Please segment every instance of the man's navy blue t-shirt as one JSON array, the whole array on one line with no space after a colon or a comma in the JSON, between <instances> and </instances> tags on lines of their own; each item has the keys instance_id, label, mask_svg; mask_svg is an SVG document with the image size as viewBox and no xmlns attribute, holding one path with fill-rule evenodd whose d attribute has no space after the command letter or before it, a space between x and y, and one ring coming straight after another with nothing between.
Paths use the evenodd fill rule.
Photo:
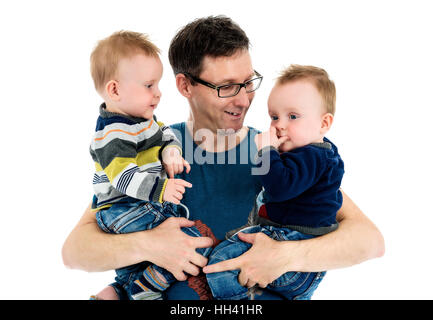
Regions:
<instances>
[{"instance_id":1,"label":"man's navy blue t-shirt","mask_svg":"<svg viewBox=\"0 0 433 320\"><path fill-rule=\"evenodd\" d=\"M253 207L255 199L262 187L257 175L252 175L253 162L257 153L254 137L259 131L250 127L246 137L234 148L225 152L214 153L205 151L194 143L188 130L185 122L171 125L171 127L182 145L182 156L191 164L191 170L189 174L181 173L177 177L192 183L192 188L186 188L182 201L190 210L190 220L196 221L196 226L204 236L212 236L216 242L225 239L225 233L246 224L250 212ZM167 299L172 300L206 299L210 298L210 291L205 280L205 274L195 277L191 277L186 281L176 282L166 291ZM267 298L275 299L272 296Z\"/></svg>"}]
</instances>

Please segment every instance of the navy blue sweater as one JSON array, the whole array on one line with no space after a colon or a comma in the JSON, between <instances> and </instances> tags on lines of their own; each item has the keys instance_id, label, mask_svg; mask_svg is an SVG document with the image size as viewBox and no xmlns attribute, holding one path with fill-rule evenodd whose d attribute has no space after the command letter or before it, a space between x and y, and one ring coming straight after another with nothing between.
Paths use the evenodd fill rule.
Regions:
<instances>
[{"instance_id":1,"label":"navy blue sweater","mask_svg":"<svg viewBox=\"0 0 433 320\"><path fill-rule=\"evenodd\" d=\"M265 191L266 205L260 209L259 215L281 225L291 225L315 228L322 227L328 227L336 223L336 214L342 203L342 195L339 190L344 171L344 164L338 153L337 147L324 137L324 143L311 144L281 154L274 148L265 148L259 151L259 162L270 160L270 168L267 174L259 176Z\"/></svg>"}]
</instances>

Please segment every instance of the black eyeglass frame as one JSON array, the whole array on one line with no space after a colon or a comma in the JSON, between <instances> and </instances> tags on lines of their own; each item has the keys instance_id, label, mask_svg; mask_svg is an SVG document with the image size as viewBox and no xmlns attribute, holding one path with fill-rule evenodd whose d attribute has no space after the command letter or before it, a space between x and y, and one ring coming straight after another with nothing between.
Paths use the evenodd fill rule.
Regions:
<instances>
[{"instance_id":1,"label":"black eyeglass frame","mask_svg":"<svg viewBox=\"0 0 433 320\"><path fill-rule=\"evenodd\" d=\"M231 84L217 86L213 84L203 80L188 73L184 73L185 75L193 80L198 83L206 86L212 89L217 90L218 96L218 97L223 98L227 98L232 97L237 95L243 87L245 88L247 93L250 93L256 91L260 86L263 79L263 77L260 73L255 70L254 71L256 78L251 79L242 83L229 83ZM233 86L233 85L237 85L238 86L238 90L233 94L229 96L221 96L220 93L220 89ZM246 86L251 82L258 79L260 79L260 81L257 86L254 90L248 91Z\"/></svg>"}]
</instances>

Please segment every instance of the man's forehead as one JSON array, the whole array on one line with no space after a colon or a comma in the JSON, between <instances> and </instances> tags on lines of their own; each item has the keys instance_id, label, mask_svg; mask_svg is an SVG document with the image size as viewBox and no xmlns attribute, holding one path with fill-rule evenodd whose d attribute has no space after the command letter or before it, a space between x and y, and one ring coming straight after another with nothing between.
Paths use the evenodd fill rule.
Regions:
<instances>
[{"instance_id":1,"label":"man's forehead","mask_svg":"<svg viewBox=\"0 0 433 320\"><path fill-rule=\"evenodd\" d=\"M202 70L200 76L209 78L205 80L211 80L219 83L238 82L242 82L252 77L255 73L252 64L250 55L247 50L242 50L230 56L225 56L215 57L207 56L203 59Z\"/></svg>"}]
</instances>

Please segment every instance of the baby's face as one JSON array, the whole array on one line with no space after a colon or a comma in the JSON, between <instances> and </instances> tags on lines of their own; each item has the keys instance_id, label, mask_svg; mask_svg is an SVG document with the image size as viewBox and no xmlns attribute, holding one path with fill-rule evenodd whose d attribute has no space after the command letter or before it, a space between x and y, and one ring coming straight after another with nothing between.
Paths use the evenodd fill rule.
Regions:
<instances>
[{"instance_id":1,"label":"baby's face","mask_svg":"<svg viewBox=\"0 0 433 320\"><path fill-rule=\"evenodd\" d=\"M301 147L314 142L322 142L323 136L320 130L322 125L322 116L325 114L321 95L312 83L307 80L299 80L282 84L277 84L272 90L268 100L268 109L271 120L271 126L276 128L278 137L286 136L290 139L284 143L279 148L281 152L286 152L296 148Z\"/></svg>"},{"instance_id":2,"label":"baby's face","mask_svg":"<svg viewBox=\"0 0 433 320\"><path fill-rule=\"evenodd\" d=\"M132 116L151 119L154 111L160 101L161 93L158 86L162 76L163 69L161 61L158 57L150 57L140 53L129 58L121 59L118 68L118 87L120 98L118 106L121 113Z\"/></svg>"}]
</instances>

